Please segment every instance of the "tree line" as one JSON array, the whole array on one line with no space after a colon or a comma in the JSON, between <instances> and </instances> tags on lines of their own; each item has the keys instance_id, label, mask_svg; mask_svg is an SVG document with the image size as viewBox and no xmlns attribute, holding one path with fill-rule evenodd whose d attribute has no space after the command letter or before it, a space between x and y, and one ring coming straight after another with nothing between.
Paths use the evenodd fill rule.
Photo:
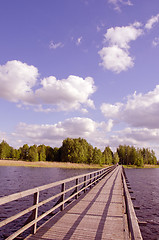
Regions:
<instances>
[{"instance_id":1,"label":"tree line","mask_svg":"<svg viewBox=\"0 0 159 240\"><path fill-rule=\"evenodd\" d=\"M120 164L125 165L132 165L143 166L145 164L149 164L154 165L158 163L156 158L155 153L154 151L149 149L150 148L141 148L143 149L137 148L137 149L133 146L129 146L123 145L125 146L120 145L117 149L118 155L120 160L119 161Z\"/></svg>"},{"instance_id":2,"label":"tree line","mask_svg":"<svg viewBox=\"0 0 159 240\"><path fill-rule=\"evenodd\" d=\"M90 144L83 138L77 138L73 139L71 138L67 138L62 142L62 146L59 148L55 147L53 148L49 146L42 145L36 146L38 145L29 146L25 144L21 147L19 149L15 149L9 145L4 139L0 144L0 159L11 159L29 161L40 161L61 162L82 163L93 164L108 165L115 164L119 162L119 164L128 165L128 164L140 166L144 164L157 164L157 160L154 151L147 148L139 149L135 149L135 147L125 146L120 145L114 154L109 146L105 147L103 152L96 147L94 147Z\"/></svg>"}]
</instances>

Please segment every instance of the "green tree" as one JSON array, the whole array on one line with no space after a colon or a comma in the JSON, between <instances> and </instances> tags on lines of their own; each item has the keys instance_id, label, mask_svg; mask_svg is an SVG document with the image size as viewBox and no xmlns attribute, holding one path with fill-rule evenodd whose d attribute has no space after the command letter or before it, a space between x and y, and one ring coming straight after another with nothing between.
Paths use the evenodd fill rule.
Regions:
<instances>
[{"instance_id":1,"label":"green tree","mask_svg":"<svg viewBox=\"0 0 159 240\"><path fill-rule=\"evenodd\" d=\"M11 159L15 159L16 157L16 150L12 147L10 147L10 157Z\"/></svg>"},{"instance_id":2,"label":"green tree","mask_svg":"<svg viewBox=\"0 0 159 240\"><path fill-rule=\"evenodd\" d=\"M142 153L144 164L157 164L157 159L155 155L155 152L153 150L149 151L151 150L147 148L143 148L142 151Z\"/></svg>"},{"instance_id":3,"label":"green tree","mask_svg":"<svg viewBox=\"0 0 159 240\"><path fill-rule=\"evenodd\" d=\"M61 148L61 161L65 162L69 162L76 163L83 162L83 158L85 157L84 155L84 151L82 146L82 142L80 138L78 139L74 139L68 138L64 140Z\"/></svg>"},{"instance_id":4,"label":"green tree","mask_svg":"<svg viewBox=\"0 0 159 240\"><path fill-rule=\"evenodd\" d=\"M61 153L61 148L54 147L53 150L53 157L52 161L59 162L61 161L60 157Z\"/></svg>"},{"instance_id":5,"label":"green tree","mask_svg":"<svg viewBox=\"0 0 159 240\"><path fill-rule=\"evenodd\" d=\"M64 162L71 162L72 159L70 158L72 158L71 153L72 155L73 148L74 140L70 138L68 138L64 140L62 144L61 151L61 161Z\"/></svg>"},{"instance_id":6,"label":"green tree","mask_svg":"<svg viewBox=\"0 0 159 240\"><path fill-rule=\"evenodd\" d=\"M68 138L64 140L61 148L60 149L60 155L61 161L65 162L82 163L89 163L87 164L93 163L93 147L89 144L88 143L85 139L80 138L70 139L72 138Z\"/></svg>"},{"instance_id":7,"label":"green tree","mask_svg":"<svg viewBox=\"0 0 159 240\"><path fill-rule=\"evenodd\" d=\"M120 161L119 160L118 151L117 153L116 151L113 155L113 162L111 163L116 164Z\"/></svg>"},{"instance_id":8,"label":"green tree","mask_svg":"<svg viewBox=\"0 0 159 240\"><path fill-rule=\"evenodd\" d=\"M132 146L131 149L129 156L128 163L132 165L135 163L137 156L137 152L135 148L135 147Z\"/></svg>"},{"instance_id":9,"label":"green tree","mask_svg":"<svg viewBox=\"0 0 159 240\"><path fill-rule=\"evenodd\" d=\"M78 155L79 159L78 162L81 163L87 163L89 158L89 154L88 150L89 146L88 142L84 139L79 138L78 137L77 142L79 142L78 147Z\"/></svg>"},{"instance_id":10,"label":"green tree","mask_svg":"<svg viewBox=\"0 0 159 240\"><path fill-rule=\"evenodd\" d=\"M46 146L46 161L54 161L54 151L52 147L48 146Z\"/></svg>"},{"instance_id":11,"label":"green tree","mask_svg":"<svg viewBox=\"0 0 159 240\"><path fill-rule=\"evenodd\" d=\"M22 160L27 161L28 160L29 148L28 144L24 144L23 147L20 148L21 156L20 156Z\"/></svg>"},{"instance_id":12,"label":"green tree","mask_svg":"<svg viewBox=\"0 0 159 240\"><path fill-rule=\"evenodd\" d=\"M138 149L137 151L136 158L134 164L137 166L143 166L144 162L143 161L143 157L141 149Z\"/></svg>"},{"instance_id":13,"label":"green tree","mask_svg":"<svg viewBox=\"0 0 159 240\"><path fill-rule=\"evenodd\" d=\"M104 151L103 154L104 159L104 163L108 165L111 165L113 161L113 153L110 148L111 147L107 146Z\"/></svg>"},{"instance_id":14,"label":"green tree","mask_svg":"<svg viewBox=\"0 0 159 240\"><path fill-rule=\"evenodd\" d=\"M125 164L127 165L132 163L130 161L131 157L131 147L129 146L125 146Z\"/></svg>"},{"instance_id":15,"label":"green tree","mask_svg":"<svg viewBox=\"0 0 159 240\"><path fill-rule=\"evenodd\" d=\"M100 149L97 149L97 147L94 148L93 157L93 164L101 164L102 166L103 162L103 158L104 160L103 155Z\"/></svg>"},{"instance_id":16,"label":"green tree","mask_svg":"<svg viewBox=\"0 0 159 240\"><path fill-rule=\"evenodd\" d=\"M10 154L11 148L6 141L3 140L0 144L0 159L3 159L10 158Z\"/></svg>"},{"instance_id":17,"label":"green tree","mask_svg":"<svg viewBox=\"0 0 159 240\"><path fill-rule=\"evenodd\" d=\"M31 146L30 146L28 154L28 160L32 162L34 161L38 161L38 153L37 146L35 145Z\"/></svg>"},{"instance_id":18,"label":"green tree","mask_svg":"<svg viewBox=\"0 0 159 240\"><path fill-rule=\"evenodd\" d=\"M88 144L88 151L87 162L85 162L89 164L93 163L93 154L94 150L92 145L90 144Z\"/></svg>"},{"instance_id":19,"label":"green tree","mask_svg":"<svg viewBox=\"0 0 159 240\"><path fill-rule=\"evenodd\" d=\"M15 159L19 160L21 155L21 152L20 147L19 149L15 149Z\"/></svg>"},{"instance_id":20,"label":"green tree","mask_svg":"<svg viewBox=\"0 0 159 240\"><path fill-rule=\"evenodd\" d=\"M156 165L157 163L157 159L155 155L155 153L152 149L151 152L151 154L152 164Z\"/></svg>"},{"instance_id":21,"label":"green tree","mask_svg":"<svg viewBox=\"0 0 159 240\"><path fill-rule=\"evenodd\" d=\"M118 154L119 158L119 163L123 165L126 164L126 156L125 158L126 154L126 150L125 146L119 145L119 147L117 149Z\"/></svg>"},{"instance_id":22,"label":"green tree","mask_svg":"<svg viewBox=\"0 0 159 240\"><path fill-rule=\"evenodd\" d=\"M39 145L37 149L38 150L39 160L40 161L46 161L46 148L44 144L43 145Z\"/></svg>"}]
</instances>

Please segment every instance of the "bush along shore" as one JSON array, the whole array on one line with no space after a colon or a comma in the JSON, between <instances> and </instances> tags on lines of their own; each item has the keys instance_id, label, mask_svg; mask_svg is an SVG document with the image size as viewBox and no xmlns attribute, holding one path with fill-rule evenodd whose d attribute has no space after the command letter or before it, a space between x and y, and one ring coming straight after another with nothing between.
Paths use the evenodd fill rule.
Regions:
<instances>
[{"instance_id":1,"label":"bush along shore","mask_svg":"<svg viewBox=\"0 0 159 240\"><path fill-rule=\"evenodd\" d=\"M78 163L78 169L81 164L86 164L89 167L93 165L95 167L99 166L110 165L118 163L124 165L135 165L139 167L146 165L157 165L157 159L155 155L154 151L147 148L137 149L132 146L121 145L117 148L116 152L113 153L110 147L106 146L103 152L96 147L94 147L84 139L80 138L71 139L73 138L68 138L63 141L62 146L58 148L56 147L45 146L44 144L37 146L38 145L29 146L25 144L21 147L19 149L15 149L9 145L4 139L0 144L0 159L6 159L0 162L1 166L6 161L6 164L15 164L15 161L7 161L5 160L18 160L17 165L24 164L23 162L26 162L26 166L30 162L32 166L40 164L39 166L49 166L49 162L51 166L55 165L62 166L66 166L70 164ZM82 167L86 168L85 165ZM63 165L62 163L67 163Z\"/></svg>"}]
</instances>

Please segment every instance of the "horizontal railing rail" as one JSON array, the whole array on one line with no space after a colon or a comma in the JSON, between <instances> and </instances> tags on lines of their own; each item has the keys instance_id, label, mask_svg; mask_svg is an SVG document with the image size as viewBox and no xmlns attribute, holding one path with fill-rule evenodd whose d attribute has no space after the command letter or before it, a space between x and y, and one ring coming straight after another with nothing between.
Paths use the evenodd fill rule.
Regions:
<instances>
[{"instance_id":1,"label":"horizontal railing rail","mask_svg":"<svg viewBox=\"0 0 159 240\"><path fill-rule=\"evenodd\" d=\"M138 222L134 208L131 198L126 182L126 177L125 172L123 167L122 175L122 179L123 183L124 194L126 209L127 218L129 231L130 237L130 239L135 240L141 240L143 239L141 233Z\"/></svg>"},{"instance_id":2,"label":"horizontal railing rail","mask_svg":"<svg viewBox=\"0 0 159 240\"><path fill-rule=\"evenodd\" d=\"M30 212L32 212L31 219L28 223L27 223L21 228L8 237L7 240L11 240L15 238L25 231L29 228L32 227L32 233L36 234L37 227L37 223L41 220L48 215L52 213L59 208L62 210L60 211L64 210L66 202L67 203L74 198L77 199L80 193L85 192L94 185L106 175L112 171L116 168L116 165L115 165L103 169L80 175L63 180L49 184L41 186L31 189L27 190L7 196L5 196L0 198L0 205L3 205L31 195L35 196L34 197L33 206L30 207L0 222L0 227L2 227L15 220L21 217ZM61 192L50 197L40 202L39 201L40 192L59 186L61 185ZM38 213L39 207L40 207L47 203L56 199L58 198L60 198L59 199L55 205L50 209L43 213L39 216ZM73 186L66 188L66 183L68 183L74 181L75 179L75 183L74 186ZM72 190L74 190L74 191L70 196L66 197L66 194Z\"/></svg>"}]
</instances>

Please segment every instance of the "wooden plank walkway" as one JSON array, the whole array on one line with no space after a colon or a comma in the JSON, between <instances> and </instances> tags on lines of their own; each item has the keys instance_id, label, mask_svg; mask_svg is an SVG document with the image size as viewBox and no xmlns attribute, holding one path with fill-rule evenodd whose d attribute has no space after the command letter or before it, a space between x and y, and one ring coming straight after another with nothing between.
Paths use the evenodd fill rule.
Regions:
<instances>
[{"instance_id":1,"label":"wooden plank walkway","mask_svg":"<svg viewBox=\"0 0 159 240\"><path fill-rule=\"evenodd\" d=\"M38 229L36 234L28 236L25 240L84 240L101 240L99 239L108 240L113 240L111 239L119 240L128 239L128 233L127 224L124 206L123 187L121 176L122 171L121 166L119 166L104 178L94 187L86 194L82 195L78 200L71 204L63 211L58 214L43 225Z\"/></svg>"}]
</instances>

